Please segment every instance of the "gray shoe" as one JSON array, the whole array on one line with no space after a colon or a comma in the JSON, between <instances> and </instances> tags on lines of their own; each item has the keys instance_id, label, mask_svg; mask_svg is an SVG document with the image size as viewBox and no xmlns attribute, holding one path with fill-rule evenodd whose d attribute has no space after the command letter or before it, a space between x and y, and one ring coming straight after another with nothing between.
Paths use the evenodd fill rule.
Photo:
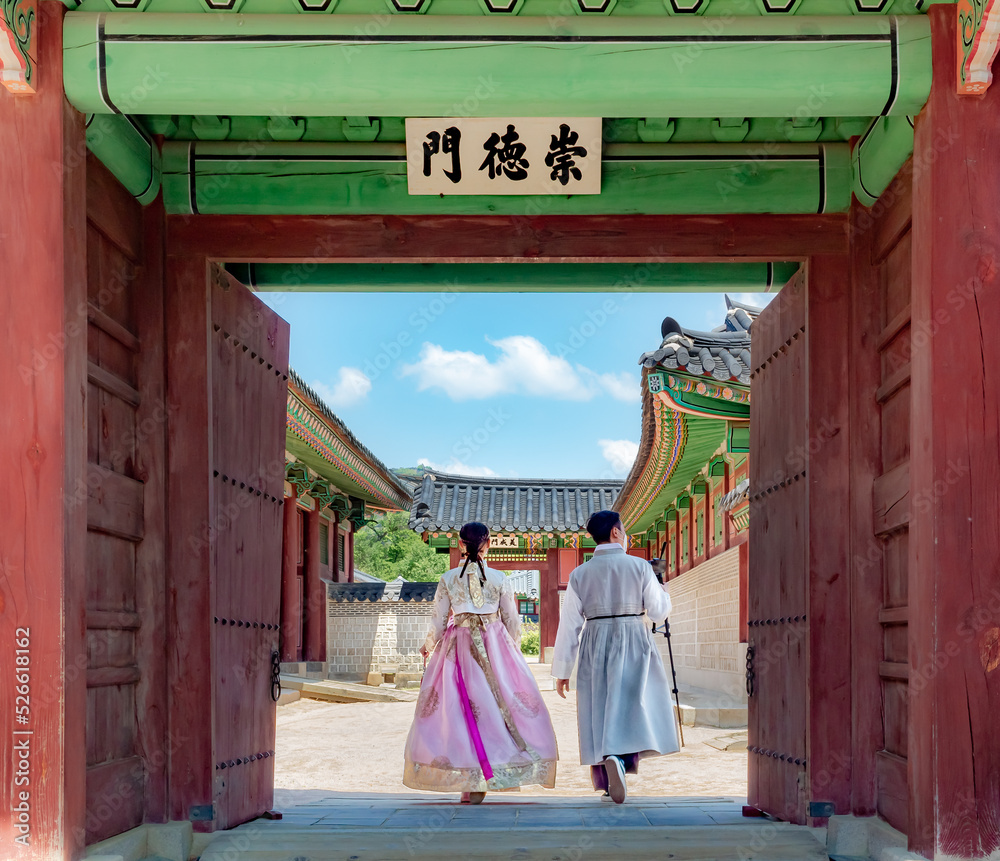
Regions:
<instances>
[{"instance_id":1,"label":"gray shoe","mask_svg":"<svg viewBox=\"0 0 1000 861\"><path fill-rule=\"evenodd\" d=\"M611 799L617 804L621 804L626 800L627 794L624 765L620 757L616 756L609 756L605 758L604 763L608 781L608 789Z\"/></svg>"}]
</instances>

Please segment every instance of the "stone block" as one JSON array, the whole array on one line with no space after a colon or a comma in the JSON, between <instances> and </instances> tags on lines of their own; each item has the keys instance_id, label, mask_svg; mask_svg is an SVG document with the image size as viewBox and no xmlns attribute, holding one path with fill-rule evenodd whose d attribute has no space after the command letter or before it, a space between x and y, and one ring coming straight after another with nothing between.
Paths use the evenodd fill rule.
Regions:
<instances>
[{"instance_id":1,"label":"stone block","mask_svg":"<svg viewBox=\"0 0 1000 861\"><path fill-rule=\"evenodd\" d=\"M830 817L827 828L827 850L829 854L853 856L865 858L869 857L868 839L869 827L869 818L842 815Z\"/></svg>"},{"instance_id":2,"label":"stone block","mask_svg":"<svg viewBox=\"0 0 1000 861\"><path fill-rule=\"evenodd\" d=\"M158 856L171 861L186 861L191 855L193 836L193 827L191 821L162 823L148 825L147 840L147 856Z\"/></svg>"},{"instance_id":3,"label":"stone block","mask_svg":"<svg viewBox=\"0 0 1000 861\"><path fill-rule=\"evenodd\" d=\"M290 690L282 688L277 704L279 707L300 700L300 692L296 690Z\"/></svg>"},{"instance_id":4,"label":"stone block","mask_svg":"<svg viewBox=\"0 0 1000 861\"><path fill-rule=\"evenodd\" d=\"M377 672L369 672L366 677L365 685L374 686L380 686L384 680L382 674Z\"/></svg>"},{"instance_id":5,"label":"stone block","mask_svg":"<svg viewBox=\"0 0 1000 861\"><path fill-rule=\"evenodd\" d=\"M419 688L423 674L422 672L398 672L395 677L395 683L397 688Z\"/></svg>"},{"instance_id":6,"label":"stone block","mask_svg":"<svg viewBox=\"0 0 1000 861\"><path fill-rule=\"evenodd\" d=\"M142 825L138 827L89 846L85 857L87 861L138 861L147 855L147 825Z\"/></svg>"},{"instance_id":7,"label":"stone block","mask_svg":"<svg viewBox=\"0 0 1000 861\"><path fill-rule=\"evenodd\" d=\"M197 859L202 856L211 842L215 838L216 834L210 833L195 833L193 836L193 843L190 858Z\"/></svg>"}]
</instances>

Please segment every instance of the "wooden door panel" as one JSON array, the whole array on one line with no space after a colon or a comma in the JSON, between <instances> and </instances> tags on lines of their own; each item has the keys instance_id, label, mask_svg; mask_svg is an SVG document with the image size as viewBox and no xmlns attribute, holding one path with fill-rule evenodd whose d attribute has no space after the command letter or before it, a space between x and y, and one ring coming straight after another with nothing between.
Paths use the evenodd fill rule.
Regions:
<instances>
[{"instance_id":1,"label":"wooden door panel","mask_svg":"<svg viewBox=\"0 0 1000 861\"><path fill-rule=\"evenodd\" d=\"M750 483L751 502L748 607L748 642L753 651L753 693L749 700L749 803L786 821L805 822L806 737L808 670L808 606L807 536L808 488L806 480L806 390L805 295L800 274L754 323L754 371L752 377Z\"/></svg>"},{"instance_id":2,"label":"wooden door panel","mask_svg":"<svg viewBox=\"0 0 1000 861\"><path fill-rule=\"evenodd\" d=\"M272 806L275 705L271 697L272 654L279 646L285 421L287 389L288 325L243 287L216 270L211 292L212 479L214 522L212 549L213 663L213 744L215 764L215 828L229 828L259 815Z\"/></svg>"},{"instance_id":3,"label":"wooden door panel","mask_svg":"<svg viewBox=\"0 0 1000 861\"><path fill-rule=\"evenodd\" d=\"M914 501L910 498L911 387L910 382L911 336L911 233L909 225L910 198L902 197L894 208L894 221L901 226L890 239L880 246L872 262L876 275L882 329L875 343L879 358L879 382L871 405L878 441L878 471L872 483L873 518L872 533L881 551L882 605L879 609L879 621L882 629L881 648L877 665L865 669L878 675L881 698L881 747L876 752L876 810L892 825L905 833L908 829L907 744L909 733L909 641L908 622L909 570L909 520Z\"/></svg>"}]
</instances>

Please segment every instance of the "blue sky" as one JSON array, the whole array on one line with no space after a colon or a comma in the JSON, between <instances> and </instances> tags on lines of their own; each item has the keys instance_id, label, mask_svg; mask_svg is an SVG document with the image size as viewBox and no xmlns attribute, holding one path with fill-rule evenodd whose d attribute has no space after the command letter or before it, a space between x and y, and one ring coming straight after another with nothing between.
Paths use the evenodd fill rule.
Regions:
<instances>
[{"instance_id":1,"label":"blue sky","mask_svg":"<svg viewBox=\"0 0 1000 861\"><path fill-rule=\"evenodd\" d=\"M440 293L260 293L261 298L291 324L290 363L367 446L391 468L426 464L440 470L470 474L546 478L622 478L629 471L640 436L639 355L660 345L660 320L670 315L689 328L710 329L724 321L724 294L630 293L599 294L477 293ZM736 299L763 304L769 299L758 294L733 294Z\"/></svg>"}]
</instances>

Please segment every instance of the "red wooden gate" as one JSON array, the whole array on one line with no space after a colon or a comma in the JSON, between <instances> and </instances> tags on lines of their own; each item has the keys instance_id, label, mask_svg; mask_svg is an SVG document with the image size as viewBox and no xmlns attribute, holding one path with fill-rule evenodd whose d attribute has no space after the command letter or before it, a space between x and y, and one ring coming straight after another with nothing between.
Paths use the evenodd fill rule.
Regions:
<instances>
[{"instance_id":1,"label":"red wooden gate","mask_svg":"<svg viewBox=\"0 0 1000 861\"><path fill-rule=\"evenodd\" d=\"M231 827L269 809L273 802L275 703L271 697L273 661L279 647L284 462L289 326L246 289L215 269L211 291L211 457L212 477L211 570L214 786L215 829Z\"/></svg>"},{"instance_id":2,"label":"red wooden gate","mask_svg":"<svg viewBox=\"0 0 1000 861\"><path fill-rule=\"evenodd\" d=\"M750 495L751 502L748 607L749 775L748 797L750 804L789 822L805 823L807 798L808 570L807 396L806 351L806 295L804 275L800 272L754 322L751 418Z\"/></svg>"}]
</instances>

